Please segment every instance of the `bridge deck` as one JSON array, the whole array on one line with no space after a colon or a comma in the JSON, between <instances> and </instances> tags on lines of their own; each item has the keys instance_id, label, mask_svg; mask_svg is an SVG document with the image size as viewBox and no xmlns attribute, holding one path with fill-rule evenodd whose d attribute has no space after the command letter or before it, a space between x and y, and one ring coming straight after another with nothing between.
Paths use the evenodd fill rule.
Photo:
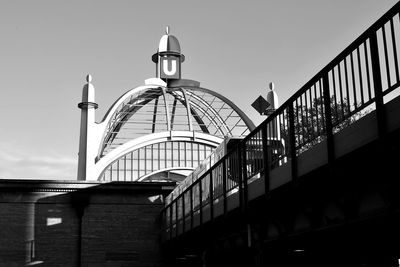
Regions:
<instances>
[{"instance_id":1,"label":"bridge deck","mask_svg":"<svg viewBox=\"0 0 400 267\"><path fill-rule=\"evenodd\" d=\"M252 247L252 225L259 228L257 234L260 246L264 246L273 240L283 240L298 233L306 225L316 232L324 228L356 221L365 214L380 210L378 223L367 220L372 227L366 227L355 239L354 243L363 248L364 235L370 232L379 233L377 229L389 221L395 225L400 219L392 214L399 214L397 191L400 183L388 170L395 172L400 153L400 75L398 47L400 43L400 2L399 2L361 35L272 114L232 150L198 178L182 192L167 199L166 205L162 212L163 223L162 240L164 244L173 244L184 250L186 245L203 246L199 251L203 250L218 238L227 240L230 236L245 233L248 247ZM346 226L341 233L346 238L355 229ZM201 239L208 234L208 240L201 243ZM276 248L269 247L268 256ZM370 248L382 249L370 243ZM327 247L332 246L328 241L324 241ZM396 227L387 227L397 232ZM335 240L334 233L332 238L325 240Z\"/></svg>"},{"instance_id":2,"label":"bridge deck","mask_svg":"<svg viewBox=\"0 0 400 267\"><path fill-rule=\"evenodd\" d=\"M182 256L187 262L207 256L205 260L213 266L327 266L327 259L333 262L328 266L393 266L393 260L400 259L400 247L389 244L398 243L400 216L400 181L398 177L398 164L400 160L400 59L398 50L400 43L400 2L399 2L361 35L220 160L203 173L182 191L168 197L161 216L165 226L161 232L163 247L171 266L176 266L176 259ZM249 264L254 259L262 264Z\"/></svg>"},{"instance_id":3,"label":"bridge deck","mask_svg":"<svg viewBox=\"0 0 400 267\"><path fill-rule=\"evenodd\" d=\"M371 143L379 139L376 120L376 111L371 112L334 135L334 141L335 157L340 158L351 152ZM186 216L184 226L182 218L171 228L166 230L163 234L164 241L188 231L224 214L224 203L222 195L221 197L214 199L212 210L209 203L203 206L190 216ZM265 188L272 190L293 181L290 160L287 160L284 164L270 171L269 178L269 187L264 186L266 181L264 174L258 174L248 180L248 200L249 202L262 196L265 194ZM326 140L321 142L299 155L298 160L298 173L299 177L303 176L315 170L328 164ZM385 111L387 118L387 129L389 133L393 132L400 129L400 96L388 102L385 106ZM230 191L226 198L226 213L240 208L239 189Z\"/></svg>"}]
</instances>

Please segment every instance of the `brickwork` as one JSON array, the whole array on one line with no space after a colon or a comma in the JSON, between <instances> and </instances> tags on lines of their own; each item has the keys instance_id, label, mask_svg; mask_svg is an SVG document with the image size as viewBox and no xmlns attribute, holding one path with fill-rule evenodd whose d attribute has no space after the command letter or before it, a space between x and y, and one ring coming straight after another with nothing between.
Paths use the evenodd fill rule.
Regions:
<instances>
[{"instance_id":1,"label":"brickwork","mask_svg":"<svg viewBox=\"0 0 400 267\"><path fill-rule=\"evenodd\" d=\"M173 184L162 183L150 185L149 183L95 184L86 185L82 182L75 186L73 182L59 183L55 186L36 183L32 187L32 180L26 183L22 181L14 182L7 180L1 180L0 188L0 266L90 266L161 266L159 242L160 221L159 216L163 203L163 197L171 191ZM65 187L59 190L55 187Z\"/></svg>"}]
</instances>

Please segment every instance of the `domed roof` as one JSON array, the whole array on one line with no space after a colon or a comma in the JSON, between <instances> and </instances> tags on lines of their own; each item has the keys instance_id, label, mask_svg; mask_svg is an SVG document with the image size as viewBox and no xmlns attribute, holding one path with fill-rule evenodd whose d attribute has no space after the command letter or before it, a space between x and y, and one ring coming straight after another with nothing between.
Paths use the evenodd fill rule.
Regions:
<instances>
[{"instance_id":1,"label":"domed roof","mask_svg":"<svg viewBox=\"0 0 400 267\"><path fill-rule=\"evenodd\" d=\"M118 103L107 112L106 117L110 117L103 140L102 148L99 155L101 157L123 144L130 141L150 134L174 131L186 131L203 133L221 138L226 136L235 137L241 137L246 136L249 132L255 128L250 119L233 103L228 99L221 95L213 91L196 86L183 86L168 88L149 86L145 86L134 89L127 92Z\"/></svg>"},{"instance_id":2,"label":"domed roof","mask_svg":"<svg viewBox=\"0 0 400 267\"><path fill-rule=\"evenodd\" d=\"M160 40L158 49L156 53L152 55L152 61L156 63L158 63L158 56L169 55L179 56L182 63L185 59L185 55L181 54L181 50L179 42L177 38L169 33L169 26L167 26L165 35L162 36Z\"/></svg>"},{"instance_id":3,"label":"domed roof","mask_svg":"<svg viewBox=\"0 0 400 267\"><path fill-rule=\"evenodd\" d=\"M170 53L175 53L180 54L181 52L180 45L178 40L175 36L167 34L166 34L161 37L158 50L159 53L167 52Z\"/></svg>"}]
</instances>

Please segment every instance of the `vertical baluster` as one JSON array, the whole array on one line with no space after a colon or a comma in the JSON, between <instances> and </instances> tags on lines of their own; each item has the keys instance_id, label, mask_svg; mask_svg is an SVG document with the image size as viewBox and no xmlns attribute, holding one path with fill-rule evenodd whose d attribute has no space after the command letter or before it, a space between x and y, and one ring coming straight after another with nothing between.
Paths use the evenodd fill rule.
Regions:
<instances>
[{"instance_id":1,"label":"vertical baluster","mask_svg":"<svg viewBox=\"0 0 400 267\"><path fill-rule=\"evenodd\" d=\"M196 181L198 183L199 187L199 213L200 225L204 224L203 223L203 212L202 205L203 207L202 193L203 195L202 188L202 178L201 178Z\"/></svg>"},{"instance_id":2,"label":"vertical baluster","mask_svg":"<svg viewBox=\"0 0 400 267\"><path fill-rule=\"evenodd\" d=\"M357 79L355 77L354 66L353 53L350 53L350 58L351 70L352 80L353 94L354 100L353 98L354 103L354 107L356 110L357 106L357 99L356 84L355 80Z\"/></svg>"},{"instance_id":3,"label":"vertical baluster","mask_svg":"<svg viewBox=\"0 0 400 267\"><path fill-rule=\"evenodd\" d=\"M312 129L310 127L309 114L310 110L308 106L307 96L307 92L311 89L308 89L304 94L304 110L306 118L306 124L305 124L307 131L306 129L307 135L307 143L311 142L312 140Z\"/></svg>"},{"instance_id":4,"label":"vertical baluster","mask_svg":"<svg viewBox=\"0 0 400 267\"><path fill-rule=\"evenodd\" d=\"M179 195L175 200L174 205L175 203L175 236L176 238L179 234L178 230L179 226L178 208Z\"/></svg>"},{"instance_id":5,"label":"vertical baluster","mask_svg":"<svg viewBox=\"0 0 400 267\"><path fill-rule=\"evenodd\" d=\"M387 84L387 88L390 88L391 82L390 72L389 63L388 53L387 42L386 38L385 25L383 25L382 28L382 35L384 47L384 54L385 60L386 74Z\"/></svg>"},{"instance_id":6,"label":"vertical baluster","mask_svg":"<svg viewBox=\"0 0 400 267\"><path fill-rule=\"evenodd\" d=\"M241 147L240 151L242 152L240 153L243 160L238 162L242 162L241 171L242 175L243 191L242 189L243 199L243 205L244 211L247 211L248 191L247 192L248 187L247 172L247 165L246 144L244 143Z\"/></svg>"},{"instance_id":7,"label":"vertical baluster","mask_svg":"<svg viewBox=\"0 0 400 267\"><path fill-rule=\"evenodd\" d=\"M173 237L173 225L172 221L173 217L172 204L174 202L172 202L168 205L169 209L169 215L170 217L169 222L170 226L169 229L170 239L174 238Z\"/></svg>"},{"instance_id":8,"label":"vertical baluster","mask_svg":"<svg viewBox=\"0 0 400 267\"><path fill-rule=\"evenodd\" d=\"M340 68L341 63L339 63L338 66L338 73L339 85L340 101L340 105L341 117L338 121L339 125L341 123L345 116L344 109L343 104L344 106L343 92L341 72L341 66Z\"/></svg>"},{"instance_id":9,"label":"vertical baluster","mask_svg":"<svg viewBox=\"0 0 400 267\"><path fill-rule=\"evenodd\" d=\"M381 74L380 69L379 54L377 38L376 33L373 33L370 38L371 61L374 87L375 99L377 119L378 129L378 136L382 141L386 132L386 119L383 100L382 85Z\"/></svg>"},{"instance_id":10,"label":"vertical baluster","mask_svg":"<svg viewBox=\"0 0 400 267\"><path fill-rule=\"evenodd\" d=\"M190 222L190 228L193 229L194 225L194 213L193 208L194 210L193 199L193 184L191 184L190 187L190 215L191 224Z\"/></svg>"},{"instance_id":11,"label":"vertical baluster","mask_svg":"<svg viewBox=\"0 0 400 267\"><path fill-rule=\"evenodd\" d=\"M277 140L280 142L282 142L283 137L282 133L283 133L287 132L286 127L286 125L282 122L284 121L284 117L285 111L282 112L282 113L278 115L278 122L279 128L278 128L280 132L278 133L280 138ZM286 156L286 148L280 144L278 148L283 148L282 151L279 152L284 154L279 156L287 157ZM271 158L267 158L268 162L272 162L272 160ZM268 164L268 168L272 168L271 164ZM278 161L278 165L279 167L279 163ZM267 142L266 143L267 145Z\"/></svg>"},{"instance_id":12,"label":"vertical baluster","mask_svg":"<svg viewBox=\"0 0 400 267\"><path fill-rule=\"evenodd\" d=\"M329 83L329 79L328 72L323 75L323 90L325 117L325 124L327 140L327 142L328 164L332 166L334 159L335 156L334 151L334 144L332 120L331 109L330 100L331 102L330 96Z\"/></svg>"},{"instance_id":13,"label":"vertical baluster","mask_svg":"<svg viewBox=\"0 0 400 267\"><path fill-rule=\"evenodd\" d=\"M315 103L315 107L313 107L315 112L316 118L316 124L317 136L321 135L320 134L319 117L318 107L319 103L318 104L319 100L317 92L316 85L316 84L313 85L314 91Z\"/></svg>"},{"instance_id":14,"label":"vertical baluster","mask_svg":"<svg viewBox=\"0 0 400 267\"><path fill-rule=\"evenodd\" d=\"M292 180L296 180L297 178L297 163L296 146L295 139L296 141L294 128L295 126L294 119L294 115L293 104L290 104L289 107L289 133L290 145L289 143L290 148L291 158L291 168Z\"/></svg>"},{"instance_id":15,"label":"vertical baluster","mask_svg":"<svg viewBox=\"0 0 400 267\"><path fill-rule=\"evenodd\" d=\"M357 57L358 65L359 81L360 91L361 101L361 105L364 105L365 101L364 100L363 78L361 68L361 63L359 47L357 47Z\"/></svg>"},{"instance_id":16,"label":"vertical baluster","mask_svg":"<svg viewBox=\"0 0 400 267\"><path fill-rule=\"evenodd\" d=\"M300 123L298 128L299 132L299 136L302 136L302 142L300 146L302 146L306 143L307 139L306 125L305 120L304 112L303 107L302 95L301 94L299 98L300 100L300 115L298 115L300 118Z\"/></svg>"},{"instance_id":17,"label":"vertical baluster","mask_svg":"<svg viewBox=\"0 0 400 267\"><path fill-rule=\"evenodd\" d=\"M337 69L338 68L333 68L331 72L332 74L332 80L333 90L334 100L335 116L335 121L332 123L335 124L338 122L339 115L338 112L337 96L336 89L336 82L335 73L335 69Z\"/></svg>"},{"instance_id":18,"label":"vertical baluster","mask_svg":"<svg viewBox=\"0 0 400 267\"><path fill-rule=\"evenodd\" d=\"M295 109L293 114L294 114L296 121L297 128L294 128L295 133L296 133L295 137L297 140L297 144L298 144L300 148L300 146L302 142L300 132L301 131L300 127L299 112L298 100L297 98L295 102L296 104L296 109Z\"/></svg>"},{"instance_id":19,"label":"vertical baluster","mask_svg":"<svg viewBox=\"0 0 400 267\"><path fill-rule=\"evenodd\" d=\"M267 132L267 128L268 124L265 124L262 128L262 136L263 156L263 161L264 167L263 171L264 177L264 184L265 194L266 196L269 192L270 188L270 176L269 178L270 170L270 165L268 157L268 149L267 139L268 137Z\"/></svg>"},{"instance_id":20,"label":"vertical baluster","mask_svg":"<svg viewBox=\"0 0 400 267\"><path fill-rule=\"evenodd\" d=\"M187 203L185 203L186 199L186 197L189 192L190 191L186 190L185 191L183 194L183 201L182 205L183 215L183 232L185 232L186 228L186 216L187 218L186 211L186 207Z\"/></svg>"},{"instance_id":21,"label":"vertical baluster","mask_svg":"<svg viewBox=\"0 0 400 267\"><path fill-rule=\"evenodd\" d=\"M239 200L239 205L241 210L245 209L244 208L243 201L243 186L242 173L243 173L241 164L242 160L241 153L241 146L240 144L237 148L237 154L235 162L235 164L238 166L234 166L237 168L238 172L238 182Z\"/></svg>"},{"instance_id":22,"label":"vertical baluster","mask_svg":"<svg viewBox=\"0 0 400 267\"><path fill-rule=\"evenodd\" d=\"M213 180L212 169L210 169L209 174L209 191L210 197L209 195L210 203L210 216L211 222L214 218L214 195L213 184Z\"/></svg>"},{"instance_id":23,"label":"vertical baluster","mask_svg":"<svg viewBox=\"0 0 400 267\"><path fill-rule=\"evenodd\" d=\"M370 79L369 64L367 48L367 43L365 40L364 45L364 50L366 66L367 82L368 89L368 93L369 99L367 100L371 100L372 99L371 84Z\"/></svg>"},{"instance_id":24,"label":"vertical baluster","mask_svg":"<svg viewBox=\"0 0 400 267\"><path fill-rule=\"evenodd\" d=\"M397 49L395 37L395 33L394 28L393 17L392 19L391 17L390 22L391 33L392 39L393 55L395 67L396 81L397 82L399 82L400 78L399 77L399 68L398 64Z\"/></svg>"},{"instance_id":25,"label":"vertical baluster","mask_svg":"<svg viewBox=\"0 0 400 267\"><path fill-rule=\"evenodd\" d=\"M324 101L323 87L321 82L322 80L323 79L319 79L318 81L320 96L320 100L321 100L319 104L320 105L321 113L321 121L322 135L326 134L325 129L325 118Z\"/></svg>"},{"instance_id":26,"label":"vertical baluster","mask_svg":"<svg viewBox=\"0 0 400 267\"><path fill-rule=\"evenodd\" d=\"M310 116L311 130L310 132L312 136L311 136L314 141L315 137L314 122L314 112L312 104L313 104L312 99L312 87L308 90L307 90L309 94L309 108Z\"/></svg>"},{"instance_id":27,"label":"vertical baluster","mask_svg":"<svg viewBox=\"0 0 400 267\"><path fill-rule=\"evenodd\" d=\"M228 159L229 158L225 158L222 163L223 164L222 177L222 181L223 199L223 214L226 215L227 211L227 171L226 162Z\"/></svg>"},{"instance_id":28,"label":"vertical baluster","mask_svg":"<svg viewBox=\"0 0 400 267\"><path fill-rule=\"evenodd\" d=\"M351 110L350 96L349 91L348 73L347 66L347 61L345 56L344 60L344 64L345 78L345 84L347 100L347 109L348 107L347 113L345 117L347 117L349 114Z\"/></svg>"}]
</instances>

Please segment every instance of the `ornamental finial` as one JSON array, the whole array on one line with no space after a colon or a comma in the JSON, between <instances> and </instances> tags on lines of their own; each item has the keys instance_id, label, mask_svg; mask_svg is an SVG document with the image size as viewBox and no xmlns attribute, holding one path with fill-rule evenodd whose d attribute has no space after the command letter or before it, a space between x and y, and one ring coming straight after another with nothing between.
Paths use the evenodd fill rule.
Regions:
<instances>
[{"instance_id":1,"label":"ornamental finial","mask_svg":"<svg viewBox=\"0 0 400 267\"><path fill-rule=\"evenodd\" d=\"M170 29L170 27L168 26L166 26L166 34L169 35Z\"/></svg>"},{"instance_id":2,"label":"ornamental finial","mask_svg":"<svg viewBox=\"0 0 400 267\"><path fill-rule=\"evenodd\" d=\"M88 82L89 84L92 80L92 77L89 73L86 77L87 84Z\"/></svg>"},{"instance_id":3,"label":"ornamental finial","mask_svg":"<svg viewBox=\"0 0 400 267\"><path fill-rule=\"evenodd\" d=\"M269 85L270 90L274 90L274 83L272 82L270 82Z\"/></svg>"}]
</instances>

